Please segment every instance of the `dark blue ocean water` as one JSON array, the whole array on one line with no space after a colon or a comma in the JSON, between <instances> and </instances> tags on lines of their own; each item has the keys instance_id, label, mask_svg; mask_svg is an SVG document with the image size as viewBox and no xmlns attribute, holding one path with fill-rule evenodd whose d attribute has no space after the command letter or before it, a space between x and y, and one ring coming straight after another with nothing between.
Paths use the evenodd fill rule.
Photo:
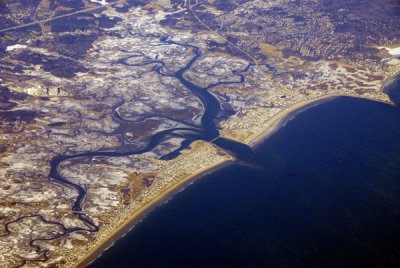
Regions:
<instances>
[{"instance_id":1,"label":"dark blue ocean water","mask_svg":"<svg viewBox=\"0 0 400 268\"><path fill-rule=\"evenodd\" d=\"M177 194L167 203L155 209L125 237L121 239L100 258L93 263L91 267L244 267L395 267L400 261L400 109L385 104L353 98L338 98L308 109L299 114L256 149L262 164L259 169L236 165L228 166L198 180L184 191Z\"/></svg>"}]
</instances>

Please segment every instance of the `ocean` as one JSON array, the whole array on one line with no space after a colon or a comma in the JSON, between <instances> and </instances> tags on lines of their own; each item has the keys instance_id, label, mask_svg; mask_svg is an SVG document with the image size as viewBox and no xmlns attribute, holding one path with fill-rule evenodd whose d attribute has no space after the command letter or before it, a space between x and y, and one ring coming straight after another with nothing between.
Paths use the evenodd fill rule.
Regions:
<instances>
[{"instance_id":1,"label":"ocean","mask_svg":"<svg viewBox=\"0 0 400 268\"><path fill-rule=\"evenodd\" d=\"M395 267L400 261L400 109L386 104L357 98L341 97L320 104L303 111L290 120L273 135L255 148L257 161L245 159L204 176L177 194L168 202L156 208L113 246L94 262L89 267L205 267L209 268L218 267Z\"/></svg>"}]
</instances>

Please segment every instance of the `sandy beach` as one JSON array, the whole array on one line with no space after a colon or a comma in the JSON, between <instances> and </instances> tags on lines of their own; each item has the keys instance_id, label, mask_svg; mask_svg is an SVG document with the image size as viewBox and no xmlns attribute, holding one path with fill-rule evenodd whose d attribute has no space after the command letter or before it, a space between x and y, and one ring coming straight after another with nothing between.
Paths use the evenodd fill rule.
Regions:
<instances>
[{"instance_id":1,"label":"sandy beach","mask_svg":"<svg viewBox=\"0 0 400 268\"><path fill-rule=\"evenodd\" d=\"M327 95L315 98L300 102L286 108L279 112L267 121L263 129L253 134L246 138L243 142L251 146L251 147L255 147L269 137L278 131L282 127L290 120L292 119L298 114L308 109L318 105L325 102L341 97L345 97L360 98L383 103L385 104L394 105L393 103L384 100L358 96L346 95L342 95Z\"/></svg>"},{"instance_id":2,"label":"sandy beach","mask_svg":"<svg viewBox=\"0 0 400 268\"><path fill-rule=\"evenodd\" d=\"M327 101L329 101L333 99L342 96L334 95L329 95L311 99L306 101L300 102L285 109L279 112L267 121L265 125L264 129L251 135L243 142L251 146L251 147L255 147L269 137L275 133L291 119L295 117L295 116L303 111Z\"/></svg>"},{"instance_id":3,"label":"sandy beach","mask_svg":"<svg viewBox=\"0 0 400 268\"><path fill-rule=\"evenodd\" d=\"M102 243L92 248L86 256L85 256L77 262L71 265L71 267L85 267L99 257L119 239L127 233L151 211L161 205L175 194L185 188L192 183L203 176L208 174L229 164L235 160L225 160L223 161L215 162L213 166L208 166L198 170L192 174L184 177L176 183L169 186L165 189L154 199L147 203L138 210L133 213L117 228L110 233L107 238L103 239Z\"/></svg>"},{"instance_id":4,"label":"sandy beach","mask_svg":"<svg viewBox=\"0 0 400 268\"><path fill-rule=\"evenodd\" d=\"M114 230L96 246L91 249L86 256L70 266L72 267L84 267L89 264L97 258L114 243L132 229L136 223L137 223L156 207L162 204L177 192L183 189L188 185L199 178L227 165L235 161L233 160L223 160L204 167L189 175L180 178L177 183L170 185L166 188L155 198L130 215L119 227ZM244 140L242 142L251 146L251 147L255 147L276 132L290 120L303 111L327 101L343 96L341 95L327 95L316 98L300 102L284 109L268 120L263 129L249 136Z\"/></svg>"}]
</instances>

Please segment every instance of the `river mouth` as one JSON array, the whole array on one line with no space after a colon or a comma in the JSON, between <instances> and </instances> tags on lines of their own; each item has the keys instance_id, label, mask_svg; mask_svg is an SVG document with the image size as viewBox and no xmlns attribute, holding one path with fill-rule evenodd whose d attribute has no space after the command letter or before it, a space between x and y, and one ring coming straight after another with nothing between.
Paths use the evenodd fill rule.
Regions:
<instances>
[{"instance_id":1,"label":"river mouth","mask_svg":"<svg viewBox=\"0 0 400 268\"><path fill-rule=\"evenodd\" d=\"M400 194L400 111L391 105L356 98L340 97L308 109L298 114L272 136L255 148L258 168L247 165L231 165L205 176L150 214L129 233L89 267L170 267L393 267L400 261L400 224L399 220ZM256 160L249 156L249 163ZM239 155L246 157L245 150Z\"/></svg>"},{"instance_id":2,"label":"river mouth","mask_svg":"<svg viewBox=\"0 0 400 268\"><path fill-rule=\"evenodd\" d=\"M129 60L132 56L119 60L118 64L129 66L142 66L149 65L153 66L152 71L157 73L159 76L172 77L178 80L183 87L191 94L198 98L201 103L204 110L199 123L192 122L188 122L159 114L147 115L150 117L157 117L171 120L184 125L184 127L180 127L170 128L151 134L146 144L132 148L124 143L121 147L114 150L106 151L88 151L70 155L58 155L52 158L50 162L51 170L50 168L49 178L51 182L73 189L78 194L70 208L89 229L77 228L65 228L65 233L67 234L78 231L82 231L97 232L100 228L93 222L91 218L81 213L84 205L87 192L85 188L77 183L62 176L59 169L62 163L66 161L78 161L85 158L100 157L123 157L133 155L140 155L151 151L170 136L174 135L182 138L183 140L178 148L166 154L160 156L159 160L170 160L179 156L182 150L190 146L193 142L201 140L210 142L214 141L218 138L220 143L220 147L224 148L223 138L219 137L219 132L218 121L225 117L225 119L235 114L229 109L225 110L221 102L208 90L220 85L244 83L245 79L244 73L248 71L255 64L248 63L244 69L237 70L233 70L234 78L232 81L222 81L206 86L200 86L185 78L185 74L202 55L201 49L193 45L179 43L174 41L167 36L157 36L160 41L152 46L172 45L181 46L191 53L190 61L186 63L176 71L172 73L164 73L163 70L166 64L160 60L147 60L130 62ZM138 120L131 120L128 118L123 118L118 111L118 107L114 107L112 115L114 119L121 126L112 134L124 136L121 123L130 124L138 123ZM252 150L246 145L238 143L231 150L239 149L238 154L242 154L243 150L248 152ZM146 119L139 117L139 121Z\"/></svg>"},{"instance_id":3,"label":"river mouth","mask_svg":"<svg viewBox=\"0 0 400 268\"><path fill-rule=\"evenodd\" d=\"M385 86L384 91L389 97L392 102L398 107L400 107L400 75L397 75L396 77L391 80L389 84Z\"/></svg>"},{"instance_id":4,"label":"river mouth","mask_svg":"<svg viewBox=\"0 0 400 268\"><path fill-rule=\"evenodd\" d=\"M142 154L150 151L163 141L168 135L179 134L184 139L179 148L167 154L160 157L161 160L169 160L178 157L182 151L195 141L200 140L212 142L219 147L228 151L235 155L241 167L246 166L261 173L263 177L273 176L274 165L280 166L278 162L271 166L271 158L266 165L263 161L263 154L256 149L255 151L247 145L236 142L219 137L218 121L222 118L227 118L234 113L230 110L224 110L224 106L214 95L209 92L209 88L224 84L230 84L243 83L245 80L243 73L249 70L252 64L248 64L243 70L234 70L235 80L229 81L221 82L204 87L199 86L187 79L184 75L201 56L201 49L192 45L186 45L175 42L166 37L161 37L160 43L173 45L185 46L192 54L191 60L184 66L173 74L163 72L164 63L161 61L148 61L141 63L130 63L123 59L118 63L131 66L140 65L153 65L153 71L158 73L161 76L172 76L177 79L188 91L199 99L204 109L200 122L196 123L184 123L185 127L168 129L152 134L147 144L137 149L121 148L111 151L83 152L75 155L57 156L51 160L51 170L49 176L53 182L75 189L78 195L72 207L72 211L76 213L81 221L89 228L85 229L66 229L64 233L68 234L72 232L83 230L91 232L98 232L98 226L88 217L81 213L85 201L86 191L82 186L71 181L61 176L59 172L59 166L64 161L83 158L98 157L121 157ZM116 120L124 121L127 124L136 124L135 120L131 121L123 118L114 110L114 116ZM351 114L351 109L348 109L348 113ZM155 115L162 118L162 115ZM322 146L326 142L321 142ZM174 120L172 117L167 119ZM292 139L296 139L295 135Z\"/></svg>"}]
</instances>

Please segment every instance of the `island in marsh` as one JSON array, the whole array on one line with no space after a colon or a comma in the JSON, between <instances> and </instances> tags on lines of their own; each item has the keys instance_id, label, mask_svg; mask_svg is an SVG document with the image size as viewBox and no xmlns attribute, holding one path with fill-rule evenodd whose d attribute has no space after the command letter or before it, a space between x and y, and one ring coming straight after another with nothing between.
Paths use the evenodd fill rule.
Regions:
<instances>
[{"instance_id":1,"label":"island in marsh","mask_svg":"<svg viewBox=\"0 0 400 268\"><path fill-rule=\"evenodd\" d=\"M335 96L351 96L391 103L381 86L399 72L400 21L397 1L344 1L307 0L299 1L217 0L197 2L180 0L138 1L72 1L22 0L1 2L0 7L0 150L0 265L6 267L74 267L88 263L129 229L151 207L187 183L195 175L238 158L253 157L255 152L249 146L275 131L287 115L306 105Z\"/></svg>"}]
</instances>

